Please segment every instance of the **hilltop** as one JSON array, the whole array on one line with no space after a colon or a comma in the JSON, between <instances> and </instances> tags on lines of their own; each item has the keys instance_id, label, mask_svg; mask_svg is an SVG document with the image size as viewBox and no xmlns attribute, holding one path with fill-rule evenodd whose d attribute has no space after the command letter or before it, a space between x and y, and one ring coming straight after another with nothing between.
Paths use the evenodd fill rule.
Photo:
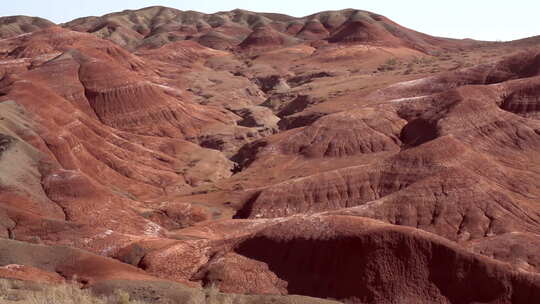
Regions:
<instances>
[{"instance_id":1,"label":"hilltop","mask_svg":"<svg viewBox=\"0 0 540 304\"><path fill-rule=\"evenodd\" d=\"M449 39L427 35L402 26L379 14L353 9L323 12L304 17L237 10L207 14L162 7L152 7L55 24L36 17L0 17L0 278L27 283L32 293L66 290L74 297L91 297L90 293L114 297L115 290L124 290L131 299L151 303L205 303L213 301L236 303L527 303L540 296L540 205L540 45L537 37L504 43ZM25 298L9 284L1 288Z\"/></svg>"}]
</instances>

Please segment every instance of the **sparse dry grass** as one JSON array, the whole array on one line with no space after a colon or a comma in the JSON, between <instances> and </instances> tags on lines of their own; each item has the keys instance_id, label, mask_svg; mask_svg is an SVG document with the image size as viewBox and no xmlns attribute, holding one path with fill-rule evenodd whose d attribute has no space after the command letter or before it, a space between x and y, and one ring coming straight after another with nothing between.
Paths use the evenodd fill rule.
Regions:
<instances>
[{"instance_id":1,"label":"sparse dry grass","mask_svg":"<svg viewBox=\"0 0 540 304\"><path fill-rule=\"evenodd\" d=\"M95 295L89 290L81 289L75 284L50 285L32 286L20 281L4 280L0 280L0 303L3 304L90 304L145 304L143 302L132 300L127 292L119 291L114 295L106 297L100 297Z\"/></svg>"},{"instance_id":2,"label":"sparse dry grass","mask_svg":"<svg viewBox=\"0 0 540 304\"><path fill-rule=\"evenodd\" d=\"M398 68L399 64L398 60L395 58L390 58L383 64L378 67L377 70L381 72L390 71L392 71Z\"/></svg>"}]
</instances>

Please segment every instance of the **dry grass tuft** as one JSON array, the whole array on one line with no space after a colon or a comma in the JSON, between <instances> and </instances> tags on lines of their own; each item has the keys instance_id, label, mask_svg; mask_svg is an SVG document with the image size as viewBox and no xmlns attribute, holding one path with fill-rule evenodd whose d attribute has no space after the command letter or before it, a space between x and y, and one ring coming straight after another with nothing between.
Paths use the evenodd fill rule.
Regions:
<instances>
[{"instance_id":1,"label":"dry grass tuft","mask_svg":"<svg viewBox=\"0 0 540 304\"><path fill-rule=\"evenodd\" d=\"M19 281L4 280L0 279L0 303L4 304L96 304L145 304L143 302L131 300L129 293L119 290L115 295L106 297L100 297L95 295L89 290L80 288L74 284L50 285L32 286Z\"/></svg>"}]
</instances>

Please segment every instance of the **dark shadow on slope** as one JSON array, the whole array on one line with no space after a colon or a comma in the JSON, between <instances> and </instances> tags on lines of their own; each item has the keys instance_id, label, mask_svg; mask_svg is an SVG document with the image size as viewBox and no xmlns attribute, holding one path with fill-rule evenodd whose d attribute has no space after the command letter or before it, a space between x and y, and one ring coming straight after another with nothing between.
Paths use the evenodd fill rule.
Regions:
<instances>
[{"instance_id":1,"label":"dark shadow on slope","mask_svg":"<svg viewBox=\"0 0 540 304\"><path fill-rule=\"evenodd\" d=\"M400 140L408 147L413 147L418 146L422 144L437 138L438 134L437 127L436 123L430 121L422 118L418 118L409 122L402 130L400 136Z\"/></svg>"},{"instance_id":2,"label":"dark shadow on slope","mask_svg":"<svg viewBox=\"0 0 540 304\"><path fill-rule=\"evenodd\" d=\"M336 236L329 238L296 238L260 236L246 241L237 247L236 252L249 258L267 263L270 269L280 278L288 282L288 293L343 300L353 303L433 303L449 302L454 303L529 303L524 294L535 297L540 296L539 281L527 276L520 276L514 273L510 269L438 242L396 231L381 231L357 236Z\"/></svg>"}]
</instances>

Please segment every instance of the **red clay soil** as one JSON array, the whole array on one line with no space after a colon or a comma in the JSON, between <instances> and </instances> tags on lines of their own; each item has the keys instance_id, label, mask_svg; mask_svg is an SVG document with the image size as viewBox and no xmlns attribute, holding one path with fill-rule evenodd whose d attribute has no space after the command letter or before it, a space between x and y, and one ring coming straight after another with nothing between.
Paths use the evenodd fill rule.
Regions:
<instances>
[{"instance_id":1,"label":"red clay soil","mask_svg":"<svg viewBox=\"0 0 540 304\"><path fill-rule=\"evenodd\" d=\"M11 264L0 267L0 277L7 279L12 279L24 281L29 281L41 283L56 284L61 284L65 282L64 278L58 274L53 272L48 272L40 269L25 265Z\"/></svg>"},{"instance_id":2,"label":"red clay soil","mask_svg":"<svg viewBox=\"0 0 540 304\"><path fill-rule=\"evenodd\" d=\"M349 303L529 303L540 296L539 255L540 237L540 54L533 40L527 42L528 50L519 47L523 42L491 43L433 37L407 29L378 14L356 10L328 11L300 18L238 10L208 14L155 7L79 19L57 26L33 17L0 17L0 277L58 284L76 277L84 285L105 293L125 288L137 299L188 301L204 304L208 290L220 289L222 300L246 303L324 303L327 298Z\"/></svg>"}]
</instances>

